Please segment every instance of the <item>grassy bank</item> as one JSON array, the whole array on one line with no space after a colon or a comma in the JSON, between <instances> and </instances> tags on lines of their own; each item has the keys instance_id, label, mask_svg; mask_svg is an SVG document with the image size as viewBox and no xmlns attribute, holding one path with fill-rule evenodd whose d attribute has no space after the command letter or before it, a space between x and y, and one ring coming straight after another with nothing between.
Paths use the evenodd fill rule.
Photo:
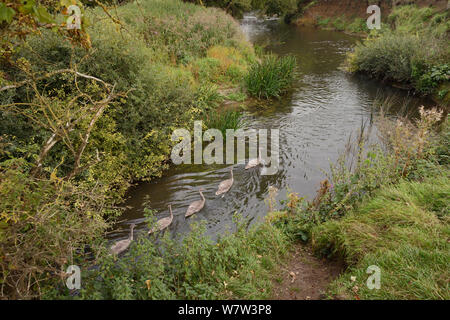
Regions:
<instances>
[{"instance_id":1,"label":"grassy bank","mask_svg":"<svg viewBox=\"0 0 450 320\"><path fill-rule=\"evenodd\" d=\"M352 299L433 299L446 300L450 299L448 279L450 275L448 269L448 262L450 258L450 251L448 240L450 234L448 214L449 210L450 185L449 170L447 169L421 181L402 181L397 184L384 187L370 198L366 200L341 220L327 222L313 230L313 245L317 251L327 252L329 256L340 256L350 268L332 283L329 294L333 297ZM371 264L380 268L380 289L369 289L366 283L368 276L366 270Z\"/></svg>"},{"instance_id":2,"label":"grassy bank","mask_svg":"<svg viewBox=\"0 0 450 320\"><path fill-rule=\"evenodd\" d=\"M340 277L331 284L327 293L329 298L348 299L448 299L448 261L450 252L448 242L449 230L449 136L450 130L448 121L442 125L441 132L436 135L432 135L431 126L439 117L423 111L421 115L429 120L419 121L415 127L403 120L394 124L384 119L379 125L389 148L387 153L371 148L365 156L358 156L355 171L348 171L346 161L333 166L330 181L324 181L315 201L296 207L296 215L280 222L291 232L304 240L308 239L318 255L342 260L348 268ZM365 284L368 278L367 269L370 265L380 268L381 280L379 289L371 289Z\"/></svg>"},{"instance_id":3,"label":"grassy bank","mask_svg":"<svg viewBox=\"0 0 450 320\"><path fill-rule=\"evenodd\" d=\"M446 107L449 103L449 87L450 69L448 63L450 56L448 41L449 26L448 11L438 13L431 8L418 8L414 6L402 6L394 9L387 19L387 25L383 25L381 30L370 34L368 38L356 45L354 52L350 53L347 60L348 70L352 72L361 72L382 80L403 85L424 95L432 95Z\"/></svg>"}]
</instances>

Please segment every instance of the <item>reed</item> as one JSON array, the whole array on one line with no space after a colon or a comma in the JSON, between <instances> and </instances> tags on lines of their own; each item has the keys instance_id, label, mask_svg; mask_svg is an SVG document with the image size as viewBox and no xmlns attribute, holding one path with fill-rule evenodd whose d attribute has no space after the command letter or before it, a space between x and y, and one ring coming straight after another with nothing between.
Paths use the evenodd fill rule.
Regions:
<instances>
[{"instance_id":1,"label":"reed","mask_svg":"<svg viewBox=\"0 0 450 320\"><path fill-rule=\"evenodd\" d=\"M243 125L242 112L235 110L226 110L219 112L215 110L211 110L207 115L205 123L208 128L212 128L220 130L222 133L223 137L226 137L226 130L231 129L235 130L240 129Z\"/></svg>"},{"instance_id":2,"label":"reed","mask_svg":"<svg viewBox=\"0 0 450 320\"><path fill-rule=\"evenodd\" d=\"M278 98L290 88L294 79L294 69L296 65L296 58L292 56L278 57L271 55L264 57L261 62L257 62L252 65L247 76L246 76L245 81L246 87L249 94L260 99L262 98L267 99L274 98L272 97Z\"/></svg>"}]
</instances>

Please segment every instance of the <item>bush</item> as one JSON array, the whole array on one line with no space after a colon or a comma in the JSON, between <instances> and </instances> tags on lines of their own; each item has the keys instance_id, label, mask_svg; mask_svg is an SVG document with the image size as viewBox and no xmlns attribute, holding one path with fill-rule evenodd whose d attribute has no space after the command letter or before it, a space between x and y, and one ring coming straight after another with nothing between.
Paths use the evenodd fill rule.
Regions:
<instances>
[{"instance_id":1,"label":"bush","mask_svg":"<svg viewBox=\"0 0 450 320\"><path fill-rule=\"evenodd\" d=\"M195 79L203 83L208 82L237 85L241 83L244 77L247 73L247 66L255 60L254 55L247 52L250 49L243 47L239 49L232 47L214 46L207 50L206 57L200 58L193 61L188 65L188 69L193 73Z\"/></svg>"},{"instance_id":2,"label":"bush","mask_svg":"<svg viewBox=\"0 0 450 320\"><path fill-rule=\"evenodd\" d=\"M117 212L109 206L102 186L98 184L95 188L85 183L76 184L59 179L54 172L49 179L34 179L29 172L32 164L20 159L13 159L0 164L0 196L2 200L0 204L0 289L2 296L16 299L38 297L47 286L54 284L49 280L63 279L62 271L69 265L78 263L77 258L86 245L95 246L99 235L103 234L109 226L103 216Z\"/></svg>"},{"instance_id":3,"label":"bush","mask_svg":"<svg viewBox=\"0 0 450 320\"><path fill-rule=\"evenodd\" d=\"M236 232L223 236L215 243L204 235L205 230L204 225L196 224L191 232L183 239L172 240L168 233L162 238L158 248L153 238L141 237L132 244L129 251L118 261L108 255L104 255L97 261L98 267L89 269L86 273L80 298L85 299L260 299L269 298L272 278L271 272L287 251L287 242L284 234L266 222L247 231L248 222L235 219L237 226ZM45 298L61 297L61 292L49 292ZM67 291L63 298L70 298Z\"/></svg>"},{"instance_id":4,"label":"bush","mask_svg":"<svg viewBox=\"0 0 450 320\"><path fill-rule=\"evenodd\" d=\"M279 98L281 94L285 92L291 86L294 79L294 71L296 64L296 60L294 56L289 56L278 58L272 55L264 58L263 60L252 65L245 80L247 91L248 89L249 94L259 98L263 98L268 99L272 97Z\"/></svg>"},{"instance_id":5,"label":"bush","mask_svg":"<svg viewBox=\"0 0 450 320\"><path fill-rule=\"evenodd\" d=\"M395 30L385 30L381 32L373 32L366 40L356 45L354 52L350 53L347 60L348 70L352 72L363 72L380 79L408 84L420 92L427 94L434 92L443 83L448 82L449 78L448 63L450 56L450 52L446 36L448 29L442 31L443 27L447 28L449 23L447 15L433 13L432 9L428 8L418 9L412 6L396 8L389 18L391 24L395 26Z\"/></svg>"}]
</instances>

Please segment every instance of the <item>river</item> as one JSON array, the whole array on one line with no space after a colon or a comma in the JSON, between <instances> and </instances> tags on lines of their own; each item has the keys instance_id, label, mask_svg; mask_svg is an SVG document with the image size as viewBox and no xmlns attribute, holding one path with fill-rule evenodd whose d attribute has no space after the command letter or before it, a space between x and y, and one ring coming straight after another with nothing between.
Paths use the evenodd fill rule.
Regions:
<instances>
[{"instance_id":1,"label":"river","mask_svg":"<svg viewBox=\"0 0 450 320\"><path fill-rule=\"evenodd\" d=\"M168 216L167 204L172 204L174 220L169 229L173 235L184 234L190 230L190 226L194 221L207 220L207 234L214 238L233 226L232 217L235 211L254 222L267 215L267 207L264 201L267 197L269 185L279 189L277 200L285 199L289 189L307 198L313 197L331 162L336 160L345 147L350 134L354 134L361 127L361 122L369 119L374 101L381 96L395 95L399 105L408 99L411 109L427 102L416 98L410 98L406 92L391 88L362 76L352 76L339 69L347 54L358 38L341 33L310 28L300 28L286 25L277 20L262 20L247 14L241 21L242 30L251 42L263 46L268 50L280 55L291 54L296 56L298 62L296 82L291 93L263 109L250 108L245 117L247 125L253 128L279 128L280 169L274 176L261 175L260 169L244 170L244 165L234 165L234 186L223 198L214 195L220 181L229 178L229 166L188 165L174 166L166 172L163 177L148 183L141 183L129 190L125 204L128 208L123 214L113 231L108 234L108 238L116 240L128 237L130 223L137 223L137 234L146 234L147 228L143 214L143 204L148 197L150 209L156 210L158 219ZM190 202L200 199L197 190L201 187L205 189L206 205L202 211L187 219L183 217Z\"/></svg>"}]
</instances>

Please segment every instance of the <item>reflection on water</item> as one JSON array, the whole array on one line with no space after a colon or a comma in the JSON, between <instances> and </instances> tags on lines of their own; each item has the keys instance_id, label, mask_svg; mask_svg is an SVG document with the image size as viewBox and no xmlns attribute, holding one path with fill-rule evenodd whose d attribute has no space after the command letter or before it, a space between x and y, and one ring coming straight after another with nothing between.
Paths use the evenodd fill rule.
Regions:
<instances>
[{"instance_id":1,"label":"reflection on water","mask_svg":"<svg viewBox=\"0 0 450 320\"><path fill-rule=\"evenodd\" d=\"M296 55L298 62L298 78L292 92L279 101L274 101L270 107L249 112L246 121L253 128L276 128L280 130L280 170L274 176L261 176L259 169L244 170L244 165L234 165L234 186L223 198L215 196L218 184L223 180L229 178L229 166L183 165L171 168L164 177L149 183L143 183L130 190L126 204L131 207L123 215L115 230L108 236L112 239L127 238L130 223L137 223L137 233L146 231L142 208L146 196L150 201L150 208L156 210L158 218L168 216L167 204L172 204L174 221L170 228L173 234L185 233L189 231L191 222L207 219L207 232L213 238L227 230L232 224L232 216L236 211L253 221L264 216L268 210L263 200L267 198L269 186L273 186L279 189L278 200L285 199L288 188L306 197L313 196L324 176L323 169L328 169L330 161L335 161L344 148L350 134L356 132L364 121L370 117L373 102L381 92L385 95L396 94L402 99L407 97L407 93L385 87L379 83L360 76L351 76L338 69L356 39L346 34L309 28L297 28L285 25L277 20L260 20L248 15L242 20L242 28L250 41L280 55L289 54ZM200 199L198 190L201 186L205 189L204 194L207 200L203 210L186 220L184 215L190 203ZM412 99L412 105L425 104L424 100Z\"/></svg>"}]
</instances>

